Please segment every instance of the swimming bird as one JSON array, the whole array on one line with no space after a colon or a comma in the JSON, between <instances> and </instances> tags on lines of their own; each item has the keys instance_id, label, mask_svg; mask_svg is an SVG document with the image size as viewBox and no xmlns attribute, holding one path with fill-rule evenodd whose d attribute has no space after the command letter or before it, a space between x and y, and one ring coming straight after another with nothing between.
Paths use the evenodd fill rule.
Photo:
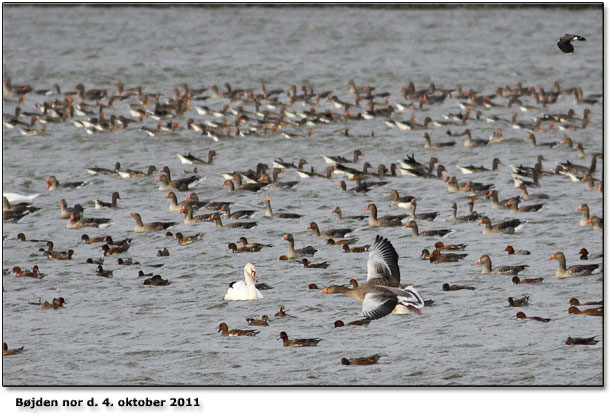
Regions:
<instances>
[{"instance_id":1,"label":"swimming bird","mask_svg":"<svg viewBox=\"0 0 610 417\"><path fill-rule=\"evenodd\" d=\"M232 282L223 298L225 300L259 300L264 297L256 287L254 282L258 280L256 273L256 269L254 265L249 263L244 266L244 281Z\"/></svg>"},{"instance_id":2,"label":"swimming bird","mask_svg":"<svg viewBox=\"0 0 610 417\"><path fill-rule=\"evenodd\" d=\"M313 256L317 250L312 246L308 246L300 249L294 250L294 238L292 234L287 234L283 236L283 240L287 240L289 244L289 249L285 259L292 259L307 256Z\"/></svg>"},{"instance_id":3,"label":"swimming bird","mask_svg":"<svg viewBox=\"0 0 610 417\"><path fill-rule=\"evenodd\" d=\"M219 325L219 329L218 332L222 332L221 335L224 336L254 336L260 332L257 330L247 330L235 329L229 330L227 324L223 322Z\"/></svg>"},{"instance_id":4,"label":"swimming bird","mask_svg":"<svg viewBox=\"0 0 610 417\"><path fill-rule=\"evenodd\" d=\"M322 339L316 338L309 338L293 339L289 339L286 332L282 331L280 334L278 339L283 339L283 346L305 347L306 346L316 346Z\"/></svg>"},{"instance_id":5,"label":"swimming bird","mask_svg":"<svg viewBox=\"0 0 610 417\"><path fill-rule=\"evenodd\" d=\"M551 259L555 259L560 263L556 272L556 276L559 278L567 278L572 277L587 276L597 272L600 270L600 264L590 264L574 265L566 268L566 262L565 255L561 252L556 252L548 258Z\"/></svg>"},{"instance_id":6,"label":"swimming bird","mask_svg":"<svg viewBox=\"0 0 610 417\"><path fill-rule=\"evenodd\" d=\"M376 364L378 361L381 355L377 354L367 357L362 357L354 358L350 359L344 358L341 359L341 364L344 365L369 365Z\"/></svg>"},{"instance_id":7,"label":"swimming bird","mask_svg":"<svg viewBox=\"0 0 610 417\"><path fill-rule=\"evenodd\" d=\"M490 259L489 255L482 255L474 264L483 264L484 266L481 273L486 274L516 275L520 272L529 267L529 265L502 266L500 266L492 269L491 259Z\"/></svg>"}]
</instances>

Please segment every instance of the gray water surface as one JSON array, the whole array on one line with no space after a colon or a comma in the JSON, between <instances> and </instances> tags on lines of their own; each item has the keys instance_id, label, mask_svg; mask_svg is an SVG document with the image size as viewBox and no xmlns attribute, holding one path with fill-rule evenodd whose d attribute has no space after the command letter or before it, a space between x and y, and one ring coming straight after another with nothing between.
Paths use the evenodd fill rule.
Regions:
<instances>
[{"instance_id":1,"label":"gray water surface","mask_svg":"<svg viewBox=\"0 0 610 417\"><path fill-rule=\"evenodd\" d=\"M388 165L413 153L420 162L436 156L458 180L494 183L502 199L521 194L511 183L509 164L533 166L537 155L545 155L544 169L551 170L565 159L588 166L591 157L579 160L575 151L563 145L551 149L535 149L525 140L526 132L482 119L467 123L474 137L487 138L499 126L509 141L472 150L461 145L462 138L447 138L444 126L427 129L433 141L458 140L448 151L423 149L422 131L405 132L385 125L384 118L316 125L310 138L286 139L279 134L216 141L184 128L172 136L150 137L136 128L156 122L135 123L131 128L91 135L69 122L49 125L48 136L22 137L17 129L3 127L3 193L40 194L33 203L43 209L14 224L3 224L3 269L36 265L46 274L43 280L3 276L3 339L11 347L25 346L23 355L3 358L3 385L599 385L603 383L602 318L568 315L568 299L578 297L582 301L603 299L603 275L562 280L555 278L556 262L548 259L556 250L565 252L569 266L579 263L577 252L584 246L592 253L602 253L602 231L579 226L581 203L588 203L592 215L602 216L603 198L563 176L543 177L540 190L553 198L537 213L510 214L492 209L489 200L476 203L475 209L497 222L507 216L529 220L517 235L483 235L477 223L449 223L450 204L456 200L461 215L467 208L467 195L448 193L445 182L399 176L363 195L340 191L340 174L331 179L300 179L292 168L281 176L282 181L300 180L294 189L228 193L220 173L255 167L257 162L305 159L320 172L326 169L321 154L350 156L354 148L364 151L363 161ZM127 86L141 86L145 92L162 92L162 100L172 96L171 89L184 81L194 88L230 82L233 88L269 89L311 85L318 92L331 90L344 101L353 101L345 82L375 86L378 92L391 92L390 103L405 103L399 90L411 80L419 90L433 81L438 89L458 85L488 95L497 87L520 83L549 91L557 80L563 88L582 86L584 94L602 93L602 9L448 9L448 10L363 10L350 8L169 8L3 7L3 71L15 83L46 89L58 82L64 92L83 82L86 87L115 91L111 84L122 80ZM359 246L372 243L377 233L389 238L400 255L402 282L417 287L425 299L435 300L422 316L394 314L360 327L332 328L334 320L350 321L359 317L361 305L351 298L307 289L314 282L320 287L365 280L368 253L345 254L305 229L311 220L322 229L352 227ZM203 199L232 201L234 209L255 209L258 226L249 230L216 228L213 223L186 225L178 213L170 213L154 178L122 179L116 176L91 176L85 171L86 166L113 167L118 160L124 168L169 167L177 179L194 166L181 164L175 154L191 152L199 157L214 149L220 154L212 166L198 166L204 181L193 190ZM380 215L405 213L404 209L390 208L390 189L419 197L418 212L440 211L435 222L420 222L420 229L454 228L445 243L468 243L466 260L454 264L431 264L418 258L422 249L432 247L437 238L411 237L410 228L370 228L366 221L337 221L331 210L340 205L345 215L362 214L370 201L377 204ZM563 95L546 110L523 112L517 108L480 109L484 113L509 119L515 110L525 122L546 112L565 113L571 107L581 116L586 106L592 110L590 126L568 133L586 152L602 152L603 103L573 105L573 95ZM79 239L84 232L94 237L110 233L114 239L134 238L128 255L142 263L141 267L116 265L117 255L105 258L104 268L114 270L114 278L99 278L85 258L102 256L98 244L87 245ZM272 286L259 302L228 302L221 300L230 282L243 279L243 265L255 263L260 281ZM206 233L202 241L182 248L164 233L135 234L129 212L141 212L144 221L179 221L173 232ZM111 217L114 223L107 229L66 230L66 220L59 219L59 199L86 206L86 216ZM544 277L544 282L536 286L513 286L510 276L482 275L474 261L487 252L496 266L527 263L530 267L521 277ZM312 261L329 261L328 270L304 269L299 263L278 260L286 251L285 233L294 233L297 247L313 245L318 251ZM230 328L248 328L245 318L269 314L273 321L254 338L222 337L217 333L219 323L226 322ZM17 233L24 232L30 239L52 239L58 249L76 251L73 261L51 261L39 255L41 244L15 240ZM457 113L459 99L451 98L416 114L421 123L426 116L442 121L442 114ZM226 245L246 235L250 241L274 244L259 253L231 254ZM290 337L321 337L317 348L285 349L277 338L285 330ZM560 53L554 38L572 31L588 39L577 44L574 56ZM45 191L45 178L54 174L61 181L88 180L88 186L76 190ZM463 174L455 164L490 165L495 156L504 162L497 173ZM263 199L268 193L275 211L303 213L301 220L265 219ZM346 367L340 364L340 358L384 354L376 366ZM144 287L137 271L156 272L173 282L167 287ZM94 210L88 202L98 198L108 202L113 191L120 192L119 209ZM64 309L44 310L28 303L62 296L69 302ZM597 346L565 346L567 336L599 338ZM530 305L521 309L507 307L507 297L530 296ZM442 283L473 285L476 291L442 292ZM551 319L550 323L514 320L516 311ZM27 112L46 98L29 93L21 105ZM129 117L128 104L134 99L118 102L108 113ZM507 256L507 245L532 251L532 256ZM561 139L562 132L535 134L539 142ZM199 103L218 109L229 101L221 98ZM181 119L220 120L212 116L198 116L193 109ZM170 258L156 258L157 249L169 248ZM13 113L16 104L4 101L3 113ZM285 304L288 317L271 317ZM412 111L392 115L397 120L408 120ZM322 99L320 108L341 112ZM303 134L308 126L283 130ZM333 134L349 127L349 137ZM602 176L602 159L595 176Z\"/></svg>"}]
</instances>

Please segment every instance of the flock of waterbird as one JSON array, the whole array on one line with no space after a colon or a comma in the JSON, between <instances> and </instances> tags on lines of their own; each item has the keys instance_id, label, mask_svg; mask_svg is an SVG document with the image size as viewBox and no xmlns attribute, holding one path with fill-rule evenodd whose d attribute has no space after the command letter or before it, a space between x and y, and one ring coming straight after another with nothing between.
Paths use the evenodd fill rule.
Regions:
<instances>
[{"instance_id":1,"label":"flock of waterbird","mask_svg":"<svg viewBox=\"0 0 610 417\"><path fill-rule=\"evenodd\" d=\"M313 87L292 85L285 90L234 89L226 82L223 87L193 88L183 83L171 89L173 96L165 100L163 93L145 93L142 86L126 88L122 82L113 83L114 89L87 89L80 83L71 91L63 91L56 83L49 89L34 89L29 85L13 85L8 79L4 83L4 102L16 104L14 114L2 114L6 129L18 128L24 136L41 137L52 134L54 124L70 123L92 135L106 135L123 128L153 136L200 135L214 141L247 141L249 136L315 141L317 126L344 125L333 134L347 138L383 141L381 134L353 137L346 126L365 120L382 120L388 127L424 138L423 148L436 149L440 153L426 162L418 162L414 155L406 155L395 162L373 166L366 161L361 169L355 168L365 154L356 148L350 156L322 156L328 166L319 174L305 158L292 162L281 159L260 162L253 169L222 173L229 200L271 190L299 190L300 181L280 181L280 174L293 171L303 181L318 181L321 190L340 176L344 177L337 185L356 200L363 192L381 199L379 189L390 188L391 206L395 214L378 216L378 203L367 204L368 215L344 216L339 206L333 209L338 223L352 226L323 230L312 220L307 226L314 236L347 252L368 252L367 273L364 285L352 278L349 285L328 285L320 291L324 294L343 294L360 301L363 319L346 323L337 319L335 326L366 325L389 314L419 313L434 301L424 299L413 286L404 286L400 280L399 255L390 241L379 234L371 245L355 246L360 228L410 227L413 237L445 238L467 221L483 225L482 234L520 235L527 220L505 217L518 213L537 213L545 204L557 202L558 197L542 193L528 193L530 188L543 188L545 180L564 178L598 192L603 197L602 181L596 178L598 152L585 152L583 145L572 140L566 132L587 129L592 111L585 107L580 118L572 108L566 113L553 113L551 107L572 95L574 106L597 104L602 94L584 95L580 87L563 88L555 81L551 90L519 84L499 87L490 95L456 87L444 90L433 85L417 90L412 82L401 88L398 100L372 86L357 86L351 79L347 84L351 98L340 99L335 91L314 92ZM211 173L219 153L210 149L206 158L193 155L190 151L178 154L180 163L196 167L188 177L173 178L167 165L157 171L158 162L142 161L143 170L126 168L117 162L114 168L87 167L89 175L123 178L151 178L143 187L158 187L170 201L169 211L184 216L184 224L215 223L218 228L242 228L245 232L259 224L252 219L258 210L232 209L233 201L200 201L195 189L202 180L197 169ZM502 129L514 128L521 137L509 140L527 142L539 152L535 165L510 165L512 181L523 195L501 200L493 183L486 184L444 175L449 170L440 163L443 153L459 149L458 138L464 136L463 148L496 146L505 140ZM431 188L447 183L447 192L468 197L469 212L459 216L456 201L447 220L454 228L419 227L434 223L441 212L416 212L420 197L399 193L396 184L403 175L429 181ZM69 207L61 191L88 186L88 181L60 181L49 172L47 190L57 195L61 219L68 219L67 229L110 227L117 217L85 217L83 203ZM122 266L141 264L126 256L135 235L116 241L108 234L91 238L86 233L80 237L86 244L100 244L102 258L85 260L96 265L95 275L112 278L112 271L102 267L106 257L123 254L116 262ZM231 283L223 299L229 301L263 299L261 291L272 287L257 282L256 267L249 262L244 269L244 280ZM37 207L24 196L6 193L3 198L3 222L18 223L27 231L29 214L56 207ZM182 246L206 240L202 232L188 236L167 231L178 222L144 221L138 212L130 212L135 222L134 232L164 232ZM463 262L467 244L435 242L433 249L423 248L421 258L433 263ZM514 284L541 284L544 278L520 278L516 275L528 269L528 264L493 266L489 254L484 254L474 263L483 265L482 274L510 275ZM318 250L311 245L296 249L293 234L282 234L289 248L280 261L298 260L306 268L329 268L329 262L312 263L310 259ZM558 261L557 278L581 277L599 272L603 264L582 264L567 266L564 252L557 252L549 257ZM578 151L578 158L591 157L589 165L561 162L550 172L542 167L555 148ZM28 239L22 231L17 237L21 242L45 242L40 254L50 260L82 262L74 257L74 250L56 251L52 241ZM464 112L443 114L441 118L425 117L423 123L416 122L417 114L454 100ZM572 298L568 313L603 316L603 302L582 302ZM227 244L232 253L259 252L271 244L250 242L247 235ZM457 164L463 175L475 177L480 172L500 173L501 158L494 158L491 167ZM264 197L265 217L281 224L282 219L298 219L304 215L273 210L269 195ZM589 205L585 202L577 208L583 212L581 227L603 230L603 217L589 215ZM113 192L111 201L94 200L94 209L109 213L122 212L119 192ZM266 326L287 317L284 305L271 321L268 315L247 319L248 326ZM290 339L284 330L278 335L284 346L316 346L320 338ZM30 272L18 266L4 270L4 274L40 279L45 278L36 265ZM259 330L230 329L224 321L217 327L223 336L256 336ZM473 138L470 125L488 123L495 127L489 139ZM368 357L340 358L343 365L367 365L377 363L380 353ZM172 283L159 276L138 271L145 285L167 286ZM568 35L557 39L562 52L573 53L572 40L585 41L582 36ZM61 309L66 301L62 297L36 303L44 309ZM430 129L444 128L451 141L432 141ZM596 344L595 337L569 337L565 344ZM561 141L539 142L534 135L564 133ZM472 286L444 283L443 291L474 290ZM529 296L508 299L510 307L528 306ZM34 111L24 111L27 97L50 98L34 104ZM474 203L489 200L490 213L476 213ZM532 255L509 244L504 251L517 257ZM602 259L603 255L592 255L583 247L580 259ZM3 355L22 353L24 348L10 350L4 342ZM520 310L514 318L550 321L539 317L528 317ZM223 103L218 109L204 105L210 98ZM522 119L524 113L536 115L530 123ZM121 106L128 109L131 118L117 112ZM157 256L171 256L168 248L162 248ZM405 120L402 113L412 110L411 119ZM149 118L158 121L154 127L146 125ZM190 193L180 202L177 193ZM502 116L512 112L511 120Z\"/></svg>"}]
</instances>

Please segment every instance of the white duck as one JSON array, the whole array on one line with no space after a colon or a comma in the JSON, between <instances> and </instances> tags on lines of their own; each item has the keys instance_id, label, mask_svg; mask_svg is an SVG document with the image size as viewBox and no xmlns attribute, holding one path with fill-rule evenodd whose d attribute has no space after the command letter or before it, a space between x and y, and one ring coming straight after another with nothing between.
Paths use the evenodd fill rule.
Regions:
<instances>
[{"instance_id":1,"label":"white duck","mask_svg":"<svg viewBox=\"0 0 610 417\"><path fill-rule=\"evenodd\" d=\"M226 300L259 300L263 298L263 296L255 285L255 281L257 281L255 265L249 263L244 266L244 281L235 282L231 283L223 299Z\"/></svg>"}]
</instances>

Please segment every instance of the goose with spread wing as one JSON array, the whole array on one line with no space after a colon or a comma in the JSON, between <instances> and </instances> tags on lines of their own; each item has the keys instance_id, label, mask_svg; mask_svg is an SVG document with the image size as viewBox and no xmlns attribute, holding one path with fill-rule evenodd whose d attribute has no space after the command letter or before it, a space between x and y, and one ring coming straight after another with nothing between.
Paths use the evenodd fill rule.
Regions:
<instances>
[{"instance_id":1,"label":"goose with spread wing","mask_svg":"<svg viewBox=\"0 0 610 417\"><path fill-rule=\"evenodd\" d=\"M374 244L370 250L367 265L367 283L354 288L334 285L325 288L321 292L327 294L342 293L362 302L362 315L366 318L372 320L381 318L393 312L397 306L401 305L421 315L420 309L424 307L424 300L416 290L412 287L401 288L400 281L400 272L398 264L398 254L389 240L377 235Z\"/></svg>"}]
</instances>

